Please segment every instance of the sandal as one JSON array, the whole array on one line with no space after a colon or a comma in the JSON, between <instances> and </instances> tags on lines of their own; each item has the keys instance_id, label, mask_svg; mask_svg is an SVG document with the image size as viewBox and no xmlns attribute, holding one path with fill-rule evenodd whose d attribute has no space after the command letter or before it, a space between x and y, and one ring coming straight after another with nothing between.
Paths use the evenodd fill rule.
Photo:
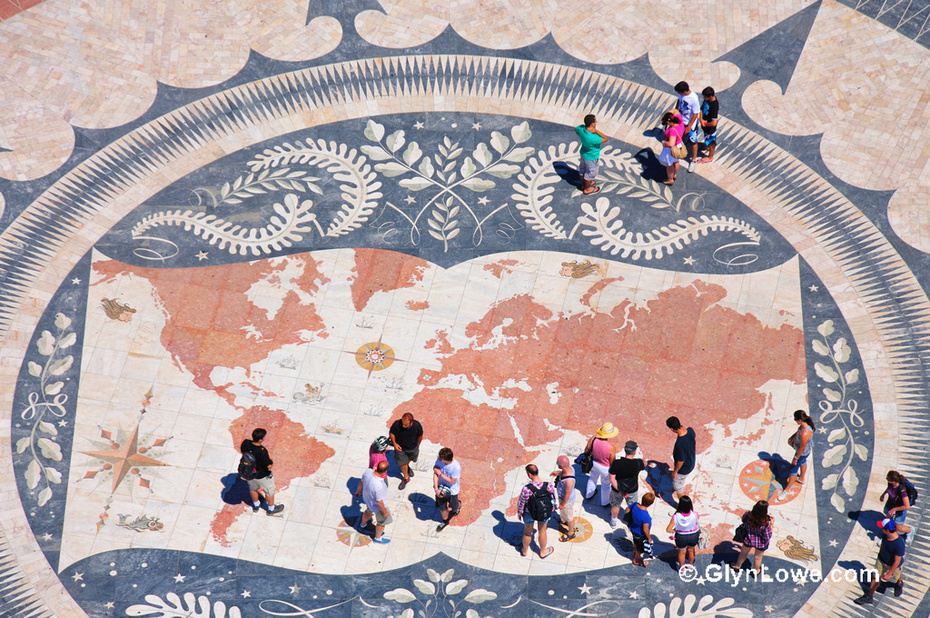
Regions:
<instances>
[{"instance_id":1,"label":"sandal","mask_svg":"<svg viewBox=\"0 0 930 618\"><path fill-rule=\"evenodd\" d=\"M544 559L551 555L554 551L554 547L553 546L549 546L546 553L545 554L541 554L540 559Z\"/></svg>"},{"instance_id":2,"label":"sandal","mask_svg":"<svg viewBox=\"0 0 930 618\"><path fill-rule=\"evenodd\" d=\"M600 186L594 186L592 190L588 191L585 191L582 193L586 195L593 194L600 192L601 188Z\"/></svg>"},{"instance_id":3,"label":"sandal","mask_svg":"<svg viewBox=\"0 0 930 618\"><path fill-rule=\"evenodd\" d=\"M674 181L670 181L666 180L668 181L663 181L663 185L664 184L668 186L672 186L674 185Z\"/></svg>"},{"instance_id":4,"label":"sandal","mask_svg":"<svg viewBox=\"0 0 930 618\"><path fill-rule=\"evenodd\" d=\"M575 533L570 535L566 534L561 534L559 538L560 542L567 542L577 537L577 532Z\"/></svg>"}]
</instances>

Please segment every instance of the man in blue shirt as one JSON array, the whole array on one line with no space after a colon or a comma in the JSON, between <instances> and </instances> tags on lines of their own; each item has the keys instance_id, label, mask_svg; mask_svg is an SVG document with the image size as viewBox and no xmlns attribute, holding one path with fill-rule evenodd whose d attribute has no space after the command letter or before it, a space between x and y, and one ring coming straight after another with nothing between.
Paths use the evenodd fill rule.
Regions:
<instances>
[{"instance_id":1,"label":"man in blue shirt","mask_svg":"<svg viewBox=\"0 0 930 618\"><path fill-rule=\"evenodd\" d=\"M582 189L584 194L597 193L601 189L594 184L599 167L600 152L602 144L608 141L608 137L603 134L596 129L596 118L592 113L584 117L584 125L580 125L575 128L581 142L579 172L582 178Z\"/></svg>"},{"instance_id":2,"label":"man in blue shirt","mask_svg":"<svg viewBox=\"0 0 930 618\"><path fill-rule=\"evenodd\" d=\"M901 535L911 532L911 527L901 524L896 524L893 519L887 518L877 522L878 527L882 530L883 536L875 566L880 576L871 582L868 592L854 600L855 605L874 604L873 596L880 584L894 580L894 597L900 597L903 592L903 581L901 569L906 548L904 539Z\"/></svg>"}]
</instances>

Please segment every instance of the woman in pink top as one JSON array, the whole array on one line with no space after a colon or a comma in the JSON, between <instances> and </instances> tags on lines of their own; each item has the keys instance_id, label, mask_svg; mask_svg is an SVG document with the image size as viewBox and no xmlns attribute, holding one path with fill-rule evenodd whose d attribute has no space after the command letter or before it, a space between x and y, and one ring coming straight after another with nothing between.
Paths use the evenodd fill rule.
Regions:
<instances>
[{"instance_id":1,"label":"woman in pink top","mask_svg":"<svg viewBox=\"0 0 930 618\"><path fill-rule=\"evenodd\" d=\"M662 116L662 121L667 127L664 132L663 149L658 156L659 162L666 166L667 176L667 180L663 183L670 186L676 181L679 165L679 160L674 157L671 152L672 147L683 146L682 139L684 132L684 126L681 118L677 113L668 112Z\"/></svg>"},{"instance_id":2,"label":"woman in pink top","mask_svg":"<svg viewBox=\"0 0 930 618\"><path fill-rule=\"evenodd\" d=\"M615 457L616 453L615 447L609 440L618 435L619 431L609 422L603 424L589 441L584 453L591 453L593 457L593 464L592 469L588 476L588 480L585 495L587 499L591 499L600 484L600 504L606 507L609 503L609 496L611 487L610 482L609 468Z\"/></svg>"}]
</instances>

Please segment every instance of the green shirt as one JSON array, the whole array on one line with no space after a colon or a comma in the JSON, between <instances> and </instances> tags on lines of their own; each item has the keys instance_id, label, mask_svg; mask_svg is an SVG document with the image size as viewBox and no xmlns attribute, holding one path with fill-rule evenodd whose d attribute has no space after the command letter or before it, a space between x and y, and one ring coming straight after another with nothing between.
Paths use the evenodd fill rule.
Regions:
<instances>
[{"instance_id":1,"label":"green shirt","mask_svg":"<svg viewBox=\"0 0 930 618\"><path fill-rule=\"evenodd\" d=\"M602 143L602 139L598 134L587 131L584 125L580 125L575 128L581 142L580 156L585 160L594 161L599 159L600 149Z\"/></svg>"}]
</instances>

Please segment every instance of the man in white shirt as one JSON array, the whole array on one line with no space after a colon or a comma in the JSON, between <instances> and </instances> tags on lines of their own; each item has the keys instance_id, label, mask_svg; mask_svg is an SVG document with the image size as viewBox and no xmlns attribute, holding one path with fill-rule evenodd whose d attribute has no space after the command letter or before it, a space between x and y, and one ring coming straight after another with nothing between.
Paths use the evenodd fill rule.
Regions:
<instances>
[{"instance_id":1,"label":"man in white shirt","mask_svg":"<svg viewBox=\"0 0 930 618\"><path fill-rule=\"evenodd\" d=\"M442 521L437 527L437 532L441 531L448 525L451 518L460 512L460 503L458 498L460 487L461 464L455 461L453 451L449 448L442 448L434 465L434 490L436 497L436 504L440 509Z\"/></svg>"},{"instance_id":2,"label":"man in white shirt","mask_svg":"<svg viewBox=\"0 0 930 618\"><path fill-rule=\"evenodd\" d=\"M697 143L698 138L697 133L699 125L698 121L700 117L700 102L697 94L691 91L688 83L684 81L679 81L674 88L678 98L676 109L681 118L685 127L684 132L684 142L690 153L692 150L691 146ZM696 165L693 155L688 165L688 172L694 172Z\"/></svg>"},{"instance_id":3,"label":"man in white shirt","mask_svg":"<svg viewBox=\"0 0 930 618\"><path fill-rule=\"evenodd\" d=\"M366 470L361 479L362 496L367 508L361 517L359 527L360 531L367 527L374 516L375 520L375 531L373 542L386 545L390 540L383 537L384 529L387 524L392 523L392 518L385 504L387 493L387 484L386 480L389 462L381 461L374 470L370 468Z\"/></svg>"}]
</instances>

